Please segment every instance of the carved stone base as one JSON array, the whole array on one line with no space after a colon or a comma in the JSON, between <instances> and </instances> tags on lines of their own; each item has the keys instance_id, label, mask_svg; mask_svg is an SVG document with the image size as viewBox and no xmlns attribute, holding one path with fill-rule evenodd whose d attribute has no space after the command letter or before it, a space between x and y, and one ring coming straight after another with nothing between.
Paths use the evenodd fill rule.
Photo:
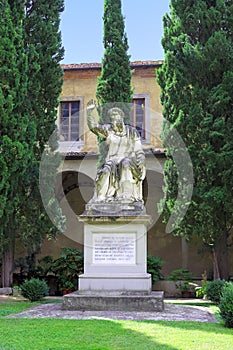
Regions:
<instances>
[{"instance_id":1,"label":"carved stone base","mask_svg":"<svg viewBox=\"0 0 233 350\"><path fill-rule=\"evenodd\" d=\"M145 214L145 209L143 201L135 202L124 200L120 201L118 200L114 200L116 201L108 202L97 202L93 201L88 203L85 208L86 210L84 214L88 215L99 216L103 215L110 216L117 215L123 216L138 215Z\"/></svg>"},{"instance_id":2,"label":"carved stone base","mask_svg":"<svg viewBox=\"0 0 233 350\"><path fill-rule=\"evenodd\" d=\"M147 255L146 251L147 243L147 225L150 219L149 215L133 216L93 216L82 214L78 219L84 222L84 274L79 277L79 291L90 291L94 290L103 291L139 291L149 293L151 292L151 276L147 272Z\"/></svg>"},{"instance_id":3,"label":"carved stone base","mask_svg":"<svg viewBox=\"0 0 233 350\"><path fill-rule=\"evenodd\" d=\"M78 291L67 295L63 297L63 304L62 308L65 310L72 310L95 311L107 311L105 310L123 311L127 312L127 311L150 312L160 312L164 310L164 297L163 292L153 292L148 295L140 295L137 293L126 294L112 293L100 293L96 292L92 294L88 293L84 294Z\"/></svg>"}]
</instances>

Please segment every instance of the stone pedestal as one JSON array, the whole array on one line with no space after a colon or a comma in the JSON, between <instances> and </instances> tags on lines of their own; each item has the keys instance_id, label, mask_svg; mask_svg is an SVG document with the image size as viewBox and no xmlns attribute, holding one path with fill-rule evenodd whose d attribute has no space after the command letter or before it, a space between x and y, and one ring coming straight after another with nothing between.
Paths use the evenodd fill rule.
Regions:
<instances>
[{"instance_id":1,"label":"stone pedestal","mask_svg":"<svg viewBox=\"0 0 233 350\"><path fill-rule=\"evenodd\" d=\"M77 292L64 296L63 301L63 308L73 310L121 310L144 311L163 311L163 292L151 293L151 275L147 273L147 226L150 220L149 216L145 214L136 216L132 215L91 215L87 212L78 218L84 222L84 274L79 276L79 289Z\"/></svg>"},{"instance_id":2,"label":"stone pedestal","mask_svg":"<svg viewBox=\"0 0 233 350\"><path fill-rule=\"evenodd\" d=\"M146 227L150 216L144 215L139 217L129 216L122 217L110 216L95 217L83 216L79 218L84 222L84 274L79 277L79 291L139 291L148 295L151 291L151 275L146 273L147 249L147 231Z\"/></svg>"}]
</instances>

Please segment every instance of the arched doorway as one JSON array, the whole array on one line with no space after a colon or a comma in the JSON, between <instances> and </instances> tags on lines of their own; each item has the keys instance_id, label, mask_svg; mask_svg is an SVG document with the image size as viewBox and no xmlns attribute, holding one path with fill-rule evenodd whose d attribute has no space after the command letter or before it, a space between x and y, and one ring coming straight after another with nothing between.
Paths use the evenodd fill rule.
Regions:
<instances>
[{"instance_id":1,"label":"arched doorway","mask_svg":"<svg viewBox=\"0 0 233 350\"><path fill-rule=\"evenodd\" d=\"M84 212L85 208L85 204L92 198L94 189L94 181L87 175L77 171L71 170L73 171L64 171L58 174L56 184L56 195L60 203L63 213L66 217L66 227L65 236L82 245L83 243L83 225L78 219L78 215L80 215Z\"/></svg>"}]
</instances>

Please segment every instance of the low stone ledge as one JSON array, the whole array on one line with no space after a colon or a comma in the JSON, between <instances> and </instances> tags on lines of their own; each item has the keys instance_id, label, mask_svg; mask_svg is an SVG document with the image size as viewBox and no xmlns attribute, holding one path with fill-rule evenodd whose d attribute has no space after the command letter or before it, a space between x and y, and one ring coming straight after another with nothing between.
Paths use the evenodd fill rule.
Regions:
<instances>
[{"instance_id":1,"label":"low stone ledge","mask_svg":"<svg viewBox=\"0 0 233 350\"><path fill-rule=\"evenodd\" d=\"M5 288L0 288L0 295L9 295L13 293L12 288L8 287L3 287Z\"/></svg>"},{"instance_id":2,"label":"low stone ledge","mask_svg":"<svg viewBox=\"0 0 233 350\"><path fill-rule=\"evenodd\" d=\"M108 310L115 311L131 311L160 312L164 310L164 292L153 292L148 295L118 295L120 294L114 295L106 293L104 296L102 292L100 295L80 294L78 291L67 295L63 296L63 303L62 310L69 310L73 311L77 310L88 311L104 311Z\"/></svg>"}]
</instances>

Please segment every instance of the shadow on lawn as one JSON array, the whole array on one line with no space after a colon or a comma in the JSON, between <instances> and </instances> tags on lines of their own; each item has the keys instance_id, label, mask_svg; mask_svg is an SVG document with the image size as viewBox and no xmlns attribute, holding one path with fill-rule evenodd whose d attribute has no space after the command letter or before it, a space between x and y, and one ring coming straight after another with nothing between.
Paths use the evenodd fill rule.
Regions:
<instances>
[{"instance_id":1,"label":"shadow on lawn","mask_svg":"<svg viewBox=\"0 0 233 350\"><path fill-rule=\"evenodd\" d=\"M177 347L169 345L163 343L164 339L163 337L153 340L151 336L146 335L144 332L143 325L144 321L136 322L138 325L135 330L131 328L132 321L130 320L122 322L122 320L84 320L85 330L90 325L92 330L98 328L101 335L101 329L104 338L106 339L106 343L103 343L103 347L100 348L96 347L96 338L94 333L93 342L93 349L104 350L111 350L118 349L116 350L134 349L141 350L145 349L150 350L180 350ZM96 326L97 327L93 326L93 322L96 322ZM98 334L97 338L99 337L99 333L97 329ZM84 345L82 349L86 349Z\"/></svg>"},{"instance_id":2,"label":"shadow on lawn","mask_svg":"<svg viewBox=\"0 0 233 350\"><path fill-rule=\"evenodd\" d=\"M140 325L136 325L137 329L130 329L132 321L129 321L129 324L122 323L122 321L103 320L82 320L40 319L17 319L17 321L10 319L1 319L0 322L3 333L0 337L0 344L4 345L4 349L33 350L43 350L47 349L60 350L66 350L70 349L81 350L125 350L134 349L141 350L145 349L150 350L180 350L174 346L163 344L164 338L158 336L155 340L151 338L147 328L148 335L144 333L143 321ZM15 347L18 342L20 336L20 347ZM3 336L4 332L8 333L8 337ZM30 332L30 338L28 335Z\"/></svg>"}]
</instances>

